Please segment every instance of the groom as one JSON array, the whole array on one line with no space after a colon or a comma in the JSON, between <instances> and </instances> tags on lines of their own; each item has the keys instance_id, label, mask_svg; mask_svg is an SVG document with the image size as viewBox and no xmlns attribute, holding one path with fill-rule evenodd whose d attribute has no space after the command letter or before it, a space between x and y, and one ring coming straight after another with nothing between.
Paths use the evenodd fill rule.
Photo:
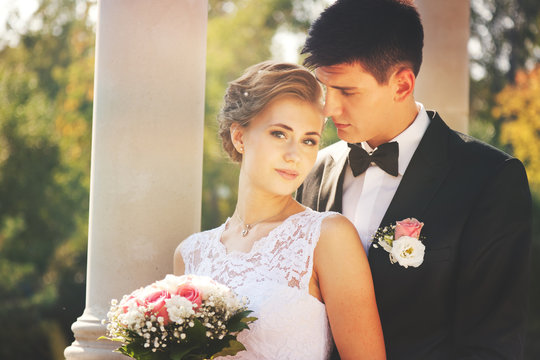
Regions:
<instances>
[{"instance_id":1,"label":"groom","mask_svg":"<svg viewBox=\"0 0 540 360\"><path fill-rule=\"evenodd\" d=\"M316 76L326 89L325 115L332 119L342 140L322 150L314 169L296 195L304 204L320 211L332 210L341 212L355 224L368 254L389 359L517 359L522 357L527 309L528 260L531 237L531 200L525 171L520 161L471 137L452 131L436 112L425 110L423 105L414 101L413 92L422 59L423 29L417 10L410 0L337 0L312 25L303 52L308 54L304 64L315 69ZM425 251L424 256L414 248L412 254L420 257L421 265L406 267L391 261L386 248L370 244L376 230L407 218L415 218L424 224L421 233Z\"/></svg>"}]
</instances>

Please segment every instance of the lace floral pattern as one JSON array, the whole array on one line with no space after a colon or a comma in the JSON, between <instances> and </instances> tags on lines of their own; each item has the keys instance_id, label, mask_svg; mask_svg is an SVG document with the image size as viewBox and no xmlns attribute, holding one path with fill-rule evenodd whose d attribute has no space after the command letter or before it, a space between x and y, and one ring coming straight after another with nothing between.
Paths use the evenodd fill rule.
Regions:
<instances>
[{"instance_id":1,"label":"lace floral pattern","mask_svg":"<svg viewBox=\"0 0 540 360\"><path fill-rule=\"evenodd\" d=\"M248 297L250 306L258 320L251 326L251 330L240 334L239 339L248 350L228 359L327 359L331 349L332 340L324 304L309 294L309 283L312 275L313 263L313 254L319 238L322 219L335 213L328 212L320 213L307 208L305 211L292 215L267 235L255 242L250 252L227 251L221 240L221 235L225 228L225 224L215 229L192 235L182 243L181 250L185 265L186 273L209 276L231 287L240 295Z\"/></svg>"}]
</instances>

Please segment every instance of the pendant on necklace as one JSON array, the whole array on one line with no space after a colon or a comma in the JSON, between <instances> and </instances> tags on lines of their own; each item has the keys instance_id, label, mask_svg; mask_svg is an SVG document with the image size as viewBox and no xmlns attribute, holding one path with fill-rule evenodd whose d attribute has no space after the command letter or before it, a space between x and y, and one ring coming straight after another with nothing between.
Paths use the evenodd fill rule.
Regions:
<instances>
[{"instance_id":1,"label":"pendant on necklace","mask_svg":"<svg viewBox=\"0 0 540 360\"><path fill-rule=\"evenodd\" d=\"M241 233L242 236L245 237L247 236L251 228L251 226L247 224L243 226L245 227L244 228Z\"/></svg>"}]
</instances>

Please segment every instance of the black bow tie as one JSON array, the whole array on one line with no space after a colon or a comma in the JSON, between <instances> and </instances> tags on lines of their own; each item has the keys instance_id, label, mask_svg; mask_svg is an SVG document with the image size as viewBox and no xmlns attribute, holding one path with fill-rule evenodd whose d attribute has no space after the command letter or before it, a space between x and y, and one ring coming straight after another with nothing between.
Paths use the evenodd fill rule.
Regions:
<instances>
[{"instance_id":1,"label":"black bow tie","mask_svg":"<svg viewBox=\"0 0 540 360\"><path fill-rule=\"evenodd\" d=\"M393 176L398 176L398 163L399 147L397 142L391 142L380 145L372 154L370 154L362 148L360 144L348 144L351 150L348 157L350 166L355 177L365 172L372 162L378 165L384 171Z\"/></svg>"}]
</instances>

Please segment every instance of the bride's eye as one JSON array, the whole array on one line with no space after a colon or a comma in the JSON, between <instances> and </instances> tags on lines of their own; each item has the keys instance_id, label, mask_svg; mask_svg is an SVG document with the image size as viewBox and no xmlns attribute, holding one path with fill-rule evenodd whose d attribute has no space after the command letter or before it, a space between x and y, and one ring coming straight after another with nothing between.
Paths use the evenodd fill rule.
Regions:
<instances>
[{"instance_id":1,"label":"bride's eye","mask_svg":"<svg viewBox=\"0 0 540 360\"><path fill-rule=\"evenodd\" d=\"M317 140L312 138L307 138L302 142L305 144L311 146L317 146L318 144Z\"/></svg>"},{"instance_id":2,"label":"bride's eye","mask_svg":"<svg viewBox=\"0 0 540 360\"><path fill-rule=\"evenodd\" d=\"M273 131L272 130L271 135L277 138L283 139L286 138L285 134L281 131Z\"/></svg>"}]
</instances>

